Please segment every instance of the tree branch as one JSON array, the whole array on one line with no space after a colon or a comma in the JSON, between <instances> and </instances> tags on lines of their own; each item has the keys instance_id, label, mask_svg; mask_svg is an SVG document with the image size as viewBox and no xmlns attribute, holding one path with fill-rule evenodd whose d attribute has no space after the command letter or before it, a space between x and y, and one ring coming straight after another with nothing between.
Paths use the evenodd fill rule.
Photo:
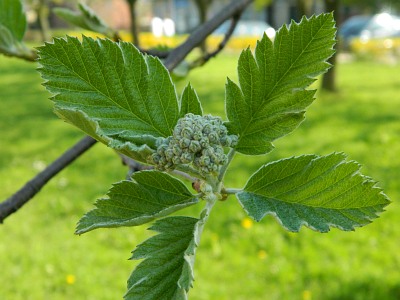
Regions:
<instances>
[{"instance_id":1,"label":"tree branch","mask_svg":"<svg viewBox=\"0 0 400 300\"><path fill-rule=\"evenodd\" d=\"M86 136L63 154L43 171L35 176L32 180L28 181L23 187L10 197L0 204L0 223L3 223L8 216L17 211L25 204L36 195L47 182L81 155L93 146L97 142L92 137ZM220 13L202 25L190 35L186 41L169 53L164 64L170 72L196 47L204 40L219 26L225 21L241 13L253 0L239 0L232 2L222 9Z\"/></svg>"},{"instance_id":2,"label":"tree branch","mask_svg":"<svg viewBox=\"0 0 400 300\"><path fill-rule=\"evenodd\" d=\"M202 66L207 63L210 59L218 55L224 48L230 39L237 25L240 18L242 12L239 12L239 13L233 16L231 20L230 26L225 34L223 39L219 45L218 45L217 49L212 52L208 53L206 53L202 56L194 61L190 64L190 69L191 69Z\"/></svg>"},{"instance_id":3,"label":"tree branch","mask_svg":"<svg viewBox=\"0 0 400 300\"><path fill-rule=\"evenodd\" d=\"M155 56L161 59L163 59L168 57L170 53L170 51L166 50L148 49L138 48L141 53L150 55Z\"/></svg>"},{"instance_id":4,"label":"tree branch","mask_svg":"<svg viewBox=\"0 0 400 300\"><path fill-rule=\"evenodd\" d=\"M86 136L71 148L64 153L44 170L27 183L18 191L16 193L0 204L0 223L3 223L4 219L13 213L17 211L40 191L43 186L52 178L96 143L96 141L92 137Z\"/></svg>"},{"instance_id":5,"label":"tree branch","mask_svg":"<svg viewBox=\"0 0 400 300\"><path fill-rule=\"evenodd\" d=\"M175 68L188 54L194 47L196 47L212 33L216 29L225 21L231 18L245 9L248 5L255 0L236 0L227 5L216 15L211 19L197 28L188 38L188 39L172 51L167 58L164 63L167 69Z\"/></svg>"}]
</instances>

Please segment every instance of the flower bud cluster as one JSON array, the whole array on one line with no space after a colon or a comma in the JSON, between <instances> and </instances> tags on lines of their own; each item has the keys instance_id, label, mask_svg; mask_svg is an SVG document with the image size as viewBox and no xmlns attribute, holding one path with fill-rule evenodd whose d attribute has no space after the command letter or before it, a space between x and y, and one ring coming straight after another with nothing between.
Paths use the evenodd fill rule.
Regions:
<instances>
[{"instance_id":1,"label":"flower bud cluster","mask_svg":"<svg viewBox=\"0 0 400 300\"><path fill-rule=\"evenodd\" d=\"M227 157L224 151L223 147L235 147L239 138L235 135L229 135L226 128L219 117L214 117L210 115L201 116L188 113L183 118L179 119L171 137L161 138L156 142L157 149L148 160L155 165L158 170L171 170L180 164L192 164L200 173L204 175L218 172L221 165L224 165L227 161Z\"/></svg>"}]
</instances>

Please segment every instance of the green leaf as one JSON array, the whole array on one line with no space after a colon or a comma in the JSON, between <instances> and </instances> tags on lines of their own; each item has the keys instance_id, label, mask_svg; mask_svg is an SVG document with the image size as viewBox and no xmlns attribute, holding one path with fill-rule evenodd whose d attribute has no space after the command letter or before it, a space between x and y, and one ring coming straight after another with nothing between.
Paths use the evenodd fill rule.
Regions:
<instances>
[{"instance_id":1,"label":"green leaf","mask_svg":"<svg viewBox=\"0 0 400 300\"><path fill-rule=\"evenodd\" d=\"M192 113L196 115L201 115L203 114L201 104L195 91L190 84L189 82L188 84L185 88L182 94L181 101L180 114L180 118L184 117L187 113Z\"/></svg>"},{"instance_id":2,"label":"green leaf","mask_svg":"<svg viewBox=\"0 0 400 300\"><path fill-rule=\"evenodd\" d=\"M170 136L179 116L179 108L174 86L166 69L158 59L150 56L144 57L132 44L123 42L115 43L107 39L94 40L84 36L82 43L76 38L68 37L64 39L55 39L54 43L47 43L42 47L38 48L39 52L40 73L45 80L44 86L54 94L55 111L60 117L89 134L96 139L114 148L135 159L143 155L134 149L153 145L156 138Z\"/></svg>"},{"instance_id":3,"label":"green leaf","mask_svg":"<svg viewBox=\"0 0 400 300\"><path fill-rule=\"evenodd\" d=\"M0 51L5 52L16 52L15 45L18 42L14 37L8 28L0 24Z\"/></svg>"},{"instance_id":4,"label":"green leaf","mask_svg":"<svg viewBox=\"0 0 400 300\"><path fill-rule=\"evenodd\" d=\"M56 15L70 23L82 28L88 30L95 32L100 33L112 39L115 35L115 32L109 26L105 24L105 22L98 17L92 9L83 3L79 3L78 7L79 7L80 12L76 12L67 8L54 8L53 10L56 14Z\"/></svg>"},{"instance_id":5,"label":"green leaf","mask_svg":"<svg viewBox=\"0 0 400 300\"><path fill-rule=\"evenodd\" d=\"M135 269L128 280L128 290L125 296L126 300L151 300L164 299L179 300L187 299L187 294L192 284L194 278L193 271L195 252L199 242L199 237L202 230L202 220L194 218L178 216L165 218L157 221L150 229L159 233L138 246L133 252L132 259L144 259Z\"/></svg>"},{"instance_id":6,"label":"green leaf","mask_svg":"<svg viewBox=\"0 0 400 300\"><path fill-rule=\"evenodd\" d=\"M269 153L273 148L272 141L293 131L303 120L306 107L313 103L315 91L305 89L315 80L316 76L326 71L330 66L326 60L334 54L333 46L335 42L335 29L332 14L324 14L308 19L304 17L299 24L293 21L288 28L284 26L279 30L273 43L265 34L257 44L254 57L249 48L243 51L238 61L238 73L240 87L228 79L226 86L226 111L229 121L226 125L231 133L239 135L239 141L236 150L244 154L255 155Z\"/></svg>"},{"instance_id":7,"label":"green leaf","mask_svg":"<svg viewBox=\"0 0 400 300\"><path fill-rule=\"evenodd\" d=\"M190 193L186 186L182 182L166 173L153 170L135 172L132 176L132 181L124 181L117 183L109 190L107 199L99 199L95 204L96 208L88 213L79 221L76 232L77 234L81 234L97 228L108 228L124 226L135 226L143 224L191 205L198 203L198 198Z\"/></svg>"},{"instance_id":8,"label":"green leaf","mask_svg":"<svg viewBox=\"0 0 400 300\"><path fill-rule=\"evenodd\" d=\"M0 0L0 25L1 25L8 29L12 36L18 41L22 41L25 33L26 27L26 18L22 8L22 3L18 0Z\"/></svg>"},{"instance_id":9,"label":"green leaf","mask_svg":"<svg viewBox=\"0 0 400 300\"><path fill-rule=\"evenodd\" d=\"M250 216L259 221L266 215L273 214L288 231L298 231L302 225L321 232L328 232L330 226L345 230L354 230L354 227L366 225L379 214L390 201L380 188L375 187L376 182L359 173L360 165L353 161L346 161L343 153L335 153L327 156L308 155L290 158L270 163L260 168L248 181L243 191L238 193L237 196L241 204Z\"/></svg>"}]
</instances>

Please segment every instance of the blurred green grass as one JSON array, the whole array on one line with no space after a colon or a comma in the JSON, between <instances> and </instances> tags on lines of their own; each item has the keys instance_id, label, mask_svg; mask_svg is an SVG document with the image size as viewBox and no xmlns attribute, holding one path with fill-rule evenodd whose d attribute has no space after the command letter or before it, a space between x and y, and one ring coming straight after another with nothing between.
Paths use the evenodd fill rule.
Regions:
<instances>
[{"instance_id":1,"label":"blurred green grass","mask_svg":"<svg viewBox=\"0 0 400 300\"><path fill-rule=\"evenodd\" d=\"M363 165L363 173L374 178L393 201L384 214L370 225L352 232L344 232L334 229L329 234L320 234L304 228L298 234L288 233L270 216L258 224L249 221L233 196L216 206L204 232L195 265L196 280L189 296L192 300L220 299L299 299L303 300L318 299L400 299L399 205L400 133L400 88L399 67L365 62L338 64L338 85L341 91L334 94L319 92L315 103L308 109L306 121L293 133L275 142L276 149L267 156L249 157L237 155L226 179L232 187L242 187L248 176L263 164L275 159L308 153L324 155L336 151L343 151ZM128 260L131 250L150 234L144 227L97 230L79 237L73 235L75 224L82 215L91 208L94 200L104 194L112 183L125 178L126 171L113 151L99 144L54 178L23 210L8 218L0 228L0 299L121 299L125 291L126 280L136 264ZM52 112L52 105L33 64L11 59L0 57L0 200L5 199L63 151L83 136L79 131L59 120ZM193 71L188 78L176 85L179 92L189 79L198 93L206 113L224 115L224 86L227 76L236 81L236 62L238 55L220 55L203 67ZM192 213L196 207L186 211Z\"/></svg>"}]
</instances>

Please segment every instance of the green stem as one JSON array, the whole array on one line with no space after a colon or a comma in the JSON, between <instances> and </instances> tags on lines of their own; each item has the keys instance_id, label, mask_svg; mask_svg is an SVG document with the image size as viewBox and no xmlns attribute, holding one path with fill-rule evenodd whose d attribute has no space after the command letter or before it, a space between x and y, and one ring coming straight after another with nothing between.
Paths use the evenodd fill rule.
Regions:
<instances>
[{"instance_id":1,"label":"green stem","mask_svg":"<svg viewBox=\"0 0 400 300\"><path fill-rule=\"evenodd\" d=\"M235 194L240 192L244 190L240 189L230 188L224 188L220 191L224 194Z\"/></svg>"},{"instance_id":2,"label":"green stem","mask_svg":"<svg viewBox=\"0 0 400 300\"><path fill-rule=\"evenodd\" d=\"M181 171L190 175L192 175L198 178L202 178L205 179L203 175L199 174L201 173L199 172L193 168L187 165L179 165L175 168L180 171Z\"/></svg>"},{"instance_id":3,"label":"green stem","mask_svg":"<svg viewBox=\"0 0 400 300\"><path fill-rule=\"evenodd\" d=\"M194 182L199 178L195 177L194 177L187 173L183 171L179 170L174 170L170 172L171 174L179 176L190 181L190 182Z\"/></svg>"},{"instance_id":4,"label":"green stem","mask_svg":"<svg viewBox=\"0 0 400 300\"><path fill-rule=\"evenodd\" d=\"M202 223L205 223L209 216L213 207L218 199L216 195L214 194L210 194L210 198L209 196L206 200L206 205L201 214L200 220L204 222Z\"/></svg>"},{"instance_id":5,"label":"green stem","mask_svg":"<svg viewBox=\"0 0 400 300\"><path fill-rule=\"evenodd\" d=\"M207 199L205 208L203 210L201 213L200 218L196 225L197 229L198 230L194 230L199 233L195 236L195 242L196 246L199 246L200 240L205 224L207 221L211 212L211 211L217 200L217 197L214 195L216 197Z\"/></svg>"},{"instance_id":6,"label":"green stem","mask_svg":"<svg viewBox=\"0 0 400 300\"><path fill-rule=\"evenodd\" d=\"M228 160L226 164L222 166L218 177L218 181L221 183L224 177L228 167L234 156L236 152L235 149L231 148L227 155Z\"/></svg>"}]
</instances>

